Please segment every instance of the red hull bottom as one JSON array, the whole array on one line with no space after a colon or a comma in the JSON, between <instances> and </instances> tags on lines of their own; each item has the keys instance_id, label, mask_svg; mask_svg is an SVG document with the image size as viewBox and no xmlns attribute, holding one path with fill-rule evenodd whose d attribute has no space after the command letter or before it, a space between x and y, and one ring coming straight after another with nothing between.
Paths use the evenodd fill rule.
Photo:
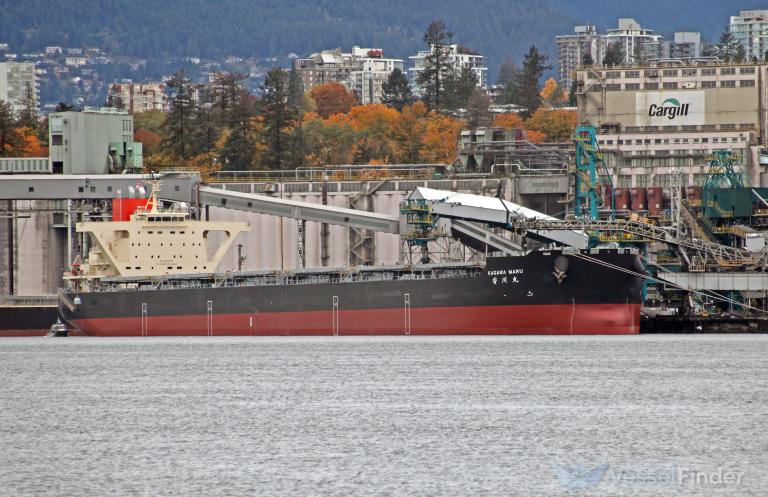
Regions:
<instances>
[{"instance_id":1,"label":"red hull bottom","mask_svg":"<svg viewBox=\"0 0 768 497\"><path fill-rule=\"evenodd\" d=\"M363 335L548 335L638 334L640 327L640 304L566 304L562 305L511 306L485 307L397 308L382 309L296 312L163 316L81 319L72 321L84 334L95 336L234 336L241 335L276 336Z\"/></svg>"}]
</instances>

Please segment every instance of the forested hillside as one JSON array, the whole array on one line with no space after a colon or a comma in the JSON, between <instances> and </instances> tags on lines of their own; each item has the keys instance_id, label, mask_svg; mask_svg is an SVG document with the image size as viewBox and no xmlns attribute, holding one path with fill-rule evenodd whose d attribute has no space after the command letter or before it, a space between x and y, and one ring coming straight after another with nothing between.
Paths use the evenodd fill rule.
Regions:
<instances>
[{"instance_id":1,"label":"forested hillside","mask_svg":"<svg viewBox=\"0 0 768 497\"><path fill-rule=\"evenodd\" d=\"M390 2L362 0L169 0L162 2L143 0L68 0L64 2L49 0L1 0L0 6L0 42L9 42L14 51L38 50L47 45L103 47L111 52L145 57L178 56L215 57L228 54L262 57L281 57L293 52L302 56L319 49L340 46L348 49L353 44L383 47L388 54L404 57L423 47L423 30L432 19L442 18L456 35L454 39L486 55L493 74L507 55L517 59L533 43L550 53L554 50L553 35L571 32L573 24L593 23L602 29L614 26L618 17L634 17L645 26L667 34L677 30L698 30L713 40L727 23L729 15L737 14L739 9L758 8L761 3L755 0L724 2L720 0L473 0L405 0Z\"/></svg>"}]
</instances>

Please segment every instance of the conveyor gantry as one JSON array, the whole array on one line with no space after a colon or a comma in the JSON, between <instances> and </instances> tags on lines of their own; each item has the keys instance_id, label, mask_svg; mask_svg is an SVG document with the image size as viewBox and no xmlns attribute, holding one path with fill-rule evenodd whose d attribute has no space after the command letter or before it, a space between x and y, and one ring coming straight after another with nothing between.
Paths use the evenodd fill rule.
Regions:
<instances>
[{"instance_id":1,"label":"conveyor gantry","mask_svg":"<svg viewBox=\"0 0 768 497\"><path fill-rule=\"evenodd\" d=\"M231 191L215 188L199 186L198 203L207 205L264 214L351 227L396 234L400 232L400 220L398 216L394 216L312 203L254 194ZM163 196L168 197L164 192Z\"/></svg>"},{"instance_id":2,"label":"conveyor gantry","mask_svg":"<svg viewBox=\"0 0 768 497\"><path fill-rule=\"evenodd\" d=\"M477 195L419 187L410 195L409 199L422 199L431 202L431 212L439 217L477 222L508 228L514 227L513 221L559 221L542 213L502 199ZM589 240L579 226L573 229L562 229L558 227L552 230L544 228L539 229L535 228L528 229L528 235L549 242L586 249Z\"/></svg>"}]
</instances>

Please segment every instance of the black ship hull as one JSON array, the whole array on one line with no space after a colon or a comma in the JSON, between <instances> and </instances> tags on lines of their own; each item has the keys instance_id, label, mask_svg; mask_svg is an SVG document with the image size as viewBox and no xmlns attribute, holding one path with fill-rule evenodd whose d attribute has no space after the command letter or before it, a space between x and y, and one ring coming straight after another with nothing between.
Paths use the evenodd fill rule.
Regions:
<instances>
[{"instance_id":1,"label":"black ship hull","mask_svg":"<svg viewBox=\"0 0 768 497\"><path fill-rule=\"evenodd\" d=\"M300 273L280 280L233 279L228 283L197 284L196 288L185 288L181 281L167 280L147 284L133 283L90 292L65 292L62 297L76 305L60 305L61 318L84 334L100 336L250 335L533 334L633 334L639 332L642 297L642 264L631 250L619 249L590 252L563 253L559 251L534 252L520 257L489 258L485 268L450 267L368 271L366 278L349 278L320 283Z\"/></svg>"}]
</instances>

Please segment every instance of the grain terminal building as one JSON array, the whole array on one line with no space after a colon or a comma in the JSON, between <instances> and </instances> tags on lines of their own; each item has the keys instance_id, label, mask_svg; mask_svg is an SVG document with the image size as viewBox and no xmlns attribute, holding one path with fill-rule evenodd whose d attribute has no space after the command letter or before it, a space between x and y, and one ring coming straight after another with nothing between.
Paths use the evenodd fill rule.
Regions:
<instances>
[{"instance_id":1,"label":"grain terminal building","mask_svg":"<svg viewBox=\"0 0 768 497\"><path fill-rule=\"evenodd\" d=\"M607 164L614 172L614 184L621 187L670 186L672 170L682 171L684 185L703 185L708 169L707 159L714 150L731 150L745 167L752 183L756 185L768 184L768 177L759 166L762 146L766 143L768 76L768 64L714 64L698 65L692 60L683 65L672 63L648 67L584 68L577 71L577 97L579 122L595 126L598 130L598 140Z\"/></svg>"}]
</instances>

